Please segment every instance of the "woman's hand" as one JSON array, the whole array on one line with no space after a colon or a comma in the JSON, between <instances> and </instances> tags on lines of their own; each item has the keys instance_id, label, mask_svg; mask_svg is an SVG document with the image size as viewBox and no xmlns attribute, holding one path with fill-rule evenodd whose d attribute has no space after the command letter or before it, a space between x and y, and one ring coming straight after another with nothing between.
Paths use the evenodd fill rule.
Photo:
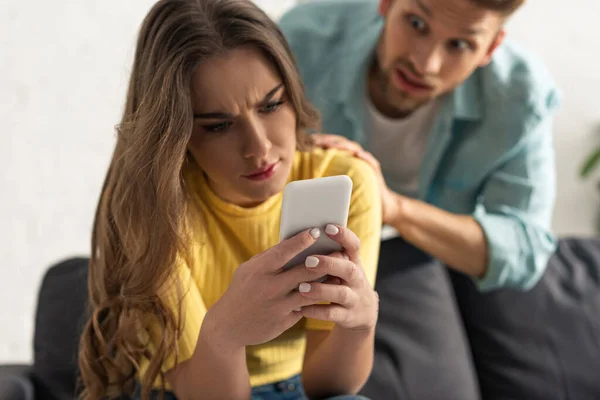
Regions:
<instances>
[{"instance_id":1,"label":"woman's hand","mask_svg":"<svg viewBox=\"0 0 600 400\"><path fill-rule=\"evenodd\" d=\"M303 316L315 319L333 321L340 327L352 330L369 330L375 327L378 315L378 296L367 279L361 264L359 252L360 242L357 236L348 229L329 224L326 230L328 236L342 245L344 253L337 253L327 256L313 256L307 257L304 270L300 269L291 271L299 276L305 275L305 280L299 286L299 291L309 302L314 303L303 307L299 313ZM330 275L330 282L337 278L341 281L337 284L312 282L317 278L325 275ZM332 304L314 304L318 302L328 302Z\"/></svg>"},{"instance_id":2,"label":"woman's hand","mask_svg":"<svg viewBox=\"0 0 600 400\"><path fill-rule=\"evenodd\" d=\"M330 134L313 134L311 136L316 146L324 148L334 148L347 151L351 153L356 157L361 159L368 163L376 173L378 180L382 197L382 219L384 224L391 224L396 219L399 212L400 202L402 198L400 195L392 191L387 185L384 178L379 161L369 152L365 151L361 145L342 136Z\"/></svg>"},{"instance_id":3,"label":"woman's hand","mask_svg":"<svg viewBox=\"0 0 600 400\"><path fill-rule=\"evenodd\" d=\"M348 229L329 225L327 231L328 236L342 245L344 252L325 256L308 256L305 264L282 271L282 266L299 253L312 245L322 233L316 228L299 234L276 245L239 266L222 298L208 310L202 328L213 343L219 343L229 349L268 342L296 324L303 317L334 321L341 327L354 330L370 329L376 325L378 307L378 297L371 287L361 266L359 253L360 243L356 235ZM324 283L313 282L325 276L330 276ZM316 304L323 301L333 303L328 305Z\"/></svg>"},{"instance_id":4,"label":"woman's hand","mask_svg":"<svg viewBox=\"0 0 600 400\"><path fill-rule=\"evenodd\" d=\"M238 267L227 290L219 301L208 310L202 329L206 329L213 340L227 347L239 347L264 343L275 338L298 322L303 316L294 310L311 303L296 291L303 277L298 276L295 280L289 278L290 270L282 271L281 267L299 253L314 243L321 233L318 228L302 232L295 236L276 245L252 258Z\"/></svg>"}]
</instances>

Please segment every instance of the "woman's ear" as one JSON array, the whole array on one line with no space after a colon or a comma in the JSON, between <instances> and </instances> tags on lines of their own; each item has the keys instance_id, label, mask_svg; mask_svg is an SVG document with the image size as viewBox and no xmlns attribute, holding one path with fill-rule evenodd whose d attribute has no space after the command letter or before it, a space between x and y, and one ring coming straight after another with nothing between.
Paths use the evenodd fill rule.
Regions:
<instances>
[{"instance_id":1,"label":"woman's ear","mask_svg":"<svg viewBox=\"0 0 600 400\"><path fill-rule=\"evenodd\" d=\"M503 28L496 36L495 38L490 45L487 52L484 57L481 61L479 65L481 67L483 67L489 64L496 49L501 45L504 40L506 36L506 32Z\"/></svg>"},{"instance_id":2,"label":"woman's ear","mask_svg":"<svg viewBox=\"0 0 600 400\"><path fill-rule=\"evenodd\" d=\"M380 0L378 9L379 13L382 17L386 17L389 12L390 9L393 2L393 0Z\"/></svg>"}]
</instances>

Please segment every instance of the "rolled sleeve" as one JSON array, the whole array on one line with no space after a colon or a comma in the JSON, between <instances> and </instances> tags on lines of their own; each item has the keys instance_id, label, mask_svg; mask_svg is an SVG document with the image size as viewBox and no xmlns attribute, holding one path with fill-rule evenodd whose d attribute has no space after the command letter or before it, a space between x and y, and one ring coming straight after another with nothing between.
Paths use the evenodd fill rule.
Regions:
<instances>
[{"instance_id":1,"label":"rolled sleeve","mask_svg":"<svg viewBox=\"0 0 600 400\"><path fill-rule=\"evenodd\" d=\"M473 215L484 231L488 246L488 260L487 271L484 277L475 281L481 291L486 291L501 287L511 287L526 290L534 286L543 274L549 258L556 248L557 240L550 230L552 212L555 199L555 169L551 130L552 123L551 116L537 119L519 149L489 178L484 187L481 199Z\"/></svg>"},{"instance_id":2,"label":"rolled sleeve","mask_svg":"<svg viewBox=\"0 0 600 400\"><path fill-rule=\"evenodd\" d=\"M486 275L481 279L474 279L480 291L487 291L503 287L514 287L526 290L534 286L543 274L549 258L556 248L556 239L547 228L527 222L515 215L506 214L488 213L482 206L474 216L478 223L482 226L488 245L488 263Z\"/></svg>"}]
</instances>

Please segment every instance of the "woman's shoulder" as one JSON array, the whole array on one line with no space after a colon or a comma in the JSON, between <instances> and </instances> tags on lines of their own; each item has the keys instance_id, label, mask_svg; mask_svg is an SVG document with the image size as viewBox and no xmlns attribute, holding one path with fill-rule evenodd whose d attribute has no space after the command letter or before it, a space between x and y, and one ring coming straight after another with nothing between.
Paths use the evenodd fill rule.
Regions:
<instances>
[{"instance_id":1,"label":"woman's shoulder","mask_svg":"<svg viewBox=\"0 0 600 400\"><path fill-rule=\"evenodd\" d=\"M376 175L372 168L364 161L343 150L315 148L309 151L303 152L297 151L296 156L294 180L315 178L339 175L348 175L353 181L354 185L362 185L362 182L376 180Z\"/></svg>"}]
</instances>

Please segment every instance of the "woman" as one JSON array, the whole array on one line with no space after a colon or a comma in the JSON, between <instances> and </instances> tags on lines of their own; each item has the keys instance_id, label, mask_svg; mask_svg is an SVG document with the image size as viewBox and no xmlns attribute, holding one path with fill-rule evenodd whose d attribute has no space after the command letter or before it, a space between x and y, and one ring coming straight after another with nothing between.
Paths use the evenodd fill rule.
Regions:
<instances>
[{"instance_id":1,"label":"woman","mask_svg":"<svg viewBox=\"0 0 600 400\"><path fill-rule=\"evenodd\" d=\"M317 128L318 116L306 99L291 53L276 25L249 0L164 0L157 3L146 18L139 35L123 119L119 127L116 146L100 199L94 223L89 286L93 312L81 338L80 361L84 399L109 399L131 394L144 398L164 390L168 399L287 399L314 398L358 393L371 371L378 300L373 288L378 251L381 208L375 175L366 163L336 151L312 150L304 131ZM348 227L328 226L324 233L316 227L278 244L279 218L283 188L288 181L342 174L350 176L354 183ZM307 258L305 264L282 272L281 266L325 233L342 245L343 253ZM313 282L323 276L331 277L323 283Z\"/></svg>"}]
</instances>

